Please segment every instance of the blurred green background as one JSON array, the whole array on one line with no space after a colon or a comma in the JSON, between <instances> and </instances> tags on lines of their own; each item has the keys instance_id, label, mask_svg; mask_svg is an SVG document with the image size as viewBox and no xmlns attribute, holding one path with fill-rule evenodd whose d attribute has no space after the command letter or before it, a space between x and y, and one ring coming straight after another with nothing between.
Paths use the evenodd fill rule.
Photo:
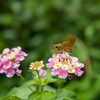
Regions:
<instances>
[{"instance_id":1,"label":"blurred green background","mask_svg":"<svg viewBox=\"0 0 100 100\"><path fill-rule=\"evenodd\" d=\"M72 55L78 57L81 62L85 63L84 74L81 78L74 77L73 80L67 82L64 86L64 88L71 90L73 90L76 94L78 99L81 100L100 100L100 0L0 0L0 53L2 53L3 49L6 48L13 48L11 47L21 46L23 51L24 51L30 55L21 63L21 67L19 68L23 70L23 76L27 79L25 80L29 80L32 78L30 73L28 71L29 66L30 62L38 60L44 60L45 64L48 62L48 58L52 56L52 54L56 52L52 49L53 44L62 42L72 35L76 35L77 36L77 40L74 47L75 47ZM8 79L4 74L0 74L0 98L7 95L7 94L13 87L17 87L21 85L23 83L22 82L19 77L15 76L12 78ZM57 87L54 84L53 87Z\"/></svg>"}]
</instances>

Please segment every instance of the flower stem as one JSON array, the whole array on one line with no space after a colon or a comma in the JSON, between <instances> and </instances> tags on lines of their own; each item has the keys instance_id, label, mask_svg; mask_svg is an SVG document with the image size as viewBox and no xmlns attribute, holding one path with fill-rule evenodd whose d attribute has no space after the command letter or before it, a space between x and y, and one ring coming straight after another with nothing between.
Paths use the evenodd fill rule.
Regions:
<instances>
[{"instance_id":1,"label":"flower stem","mask_svg":"<svg viewBox=\"0 0 100 100\"><path fill-rule=\"evenodd\" d=\"M41 80L39 73L39 71L37 71L38 76L40 84L41 90L41 94L43 92L43 88Z\"/></svg>"},{"instance_id":2,"label":"flower stem","mask_svg":"<svg viewBox=\"0 0 100 100\"><path fill-rule=\"evenodd\" d=\"M58 87L56 91L56 94L58 92L62 85L62 80L64 79L60 79L60 82Z\"/></svg>"},{"instance_id":3,"label":"flower stem","mask_svg":"<svg viewBox=\"0 0 100 100\"><path fill-rule=\"evenodd\" d=\"M33 93L33 91L31 87L32 86L28 86L28 87Z\"/></svg>"},{"instance_id":4,"label":"flower stem","mask_svg":"<svg viewBox=\"0 0 100 100\"><path fill-rule=\"evenodd\" d=\"M20 75L21 80L24 82L26 82L26 81L22 75Z\"/></svg>"}]
</instances>

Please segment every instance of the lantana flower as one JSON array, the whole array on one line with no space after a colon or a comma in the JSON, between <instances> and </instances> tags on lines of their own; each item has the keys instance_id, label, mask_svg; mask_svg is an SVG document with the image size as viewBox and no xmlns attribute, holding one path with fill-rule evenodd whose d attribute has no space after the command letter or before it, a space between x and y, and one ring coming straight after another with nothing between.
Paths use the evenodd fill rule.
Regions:
<instances>
[{"instance_id":1,"label":"lantana flower","mask_svg":"<svg viewBox=\"0 0 100 100\"><path fill-rule=\"evenodd\" d=\"M48 61L50 62L45 65L49 68L53 68L51 70L51 74L54 76L58 75L59 78L63 78L63 79L67 78L67 75L71 81L72 77L71 73L72 74L74 74L80 77L80 76L85 72L80 69L84 67L84 64L78 61L78 58L76 57L71 56L67 53L62 53L64 54L53 54L52 58L48 58L50 59Z\"/></svg>"},{"instance_id":2,"label":"lantana flower","mask_svg":"<svg viewBox=\"0 0 100 100\"><path fill-rule=\"evenodd\" d=\"M32 62L30 65L29 69L32 71L40 71L44 66L43 61L35 61L37 62Z\"/></svg>"},{"instance_id":3,"label":"lantana flower","mask_svg":"<svg viewBox=\"0 0 100 100\"><path fill-rule=\"evenodd\" d=\"M6 77L10 78L11 76L12 78L15 73L17 76L21 76L20 75L22 71L23 70L19 70L20 62L21 61L22 61L26 58L24 57L29 55L27 54L20 49L22 48L18 46L18 47L13 48L10 50L9 48L5 48L3 51L3 52L0 56L0 73L5 73L6 75Z\"/></svg>"},{"instance_id":4,"label":"lantana flower","mask_svg":"<svg viewBox=\"0 0 100 100\"><path fill-rule=\"evenodd\" d=\"M65 79L67 76L67 71L65 70L61 70L58 75L59 78L61 78Z\"/></svg>"},{"instance_id":5,"label":"lantana flower","mask_svg":"<svg viewBox=\"0 0 100 100\"><path fill-rule=\"evenodd\" d=\"M36 79L37 77L43 77L47 75L47 72L45 70L42 69L44 67L43 61L36 61L36 62L33 62L31 63L29 68L31 71L37 71L38 72L38 75L36 76ZM39 75L39 76L38 76Z\"/></svg>"}]
</instances>

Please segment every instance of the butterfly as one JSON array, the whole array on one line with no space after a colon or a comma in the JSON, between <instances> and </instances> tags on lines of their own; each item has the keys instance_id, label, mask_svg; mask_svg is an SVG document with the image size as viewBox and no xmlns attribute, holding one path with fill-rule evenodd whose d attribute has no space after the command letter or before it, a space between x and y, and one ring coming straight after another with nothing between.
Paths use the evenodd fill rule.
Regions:
<instances>
[{"instance_id":1,"label":"butterfly","mask_svg":"<svg viewBox=\"0 0 100 100\"><path fill-rule=\"evenodd\" d=\"M71 37L65 41L59 44L56 44L53 46L54 48L55 49L59 52L65 52L71 54L73 50L73 46L76 40L76 36L73 36Z\"/></svg>"}]
</instances>

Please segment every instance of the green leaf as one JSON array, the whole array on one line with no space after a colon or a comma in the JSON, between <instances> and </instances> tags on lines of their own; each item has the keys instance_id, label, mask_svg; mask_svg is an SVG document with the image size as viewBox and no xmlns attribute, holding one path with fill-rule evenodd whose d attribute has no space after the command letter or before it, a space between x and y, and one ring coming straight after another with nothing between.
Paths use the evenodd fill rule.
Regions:
<instances>
[{"instance_id":1,"label":"green leaf","mask_svg":"<svg viewBox=\"0 0 100 100\"><path fill-rule=\"evenodd\" d=\"M15 96L8 96L2 99L3 100L23 100Z\"/></svg>"},{"instance_id":2,"label":"green leaf","mask_svg":"<svg viewBox=\"0 0 100 100\"><path fill-rule=\"evenodd\" d=\"M32 92L29 88L30 84L32 84L32 81L28 81L30 82L27 82L21 86L17 88L18 87L13 88L8 94L8 96L16 96L22 99L27 99L28 97ZM31 86L32 90L35 91L37 89L35 87Z\"/></svg>"},{"instance_id":3,"label":"green leaf","mask_svg":"<svg viewBox=\"0 0 100 100\"><path fill-rule=\"evenodd\" d=\"M56 98L56 100L77 100L77 99L74 92L63 89L62 89L58 91Z\"/></svg>"},{"instance_id":4,"label":"green leaf","mask_svg":"<svg viewBox=\"0 0 100 100\"><path fill-rule=\"evenodd\" d=\"M29 96L28 100L41 100L41 93L38 91L37 91L33 93Z\"/></svg>"},{"instance_id":5,"label":"green leaf","mask_svg":"<svg viewBox=\"0 0 100 100\"><path fill-rule=\"evenodd\" d=\"M56 82L56 79L52 78L47 78L47 77L43 79L42 80L42 85L44 86L50 83Z\"/></svg>"},{"instance_id":6,"label":"green leaf","mask_svg":"<svg viewBox=\"0 0 100 100\"><path fill-rule=\"evenodd\" d=\"M29 96L28 100L54 100L54 98L55 94L52 92L46 92L48 91L42 92L42 94L38 91L37 91L33 93Z\"/></svg>"},{"instance_id":7,"label":"green leaf","mask_svg":"<svg viewBox=\"0 0 100 100\"><path fill-rule=\"evenodd\" d=\"M48 92L46 91L42 93L42 96L43 100L54 100L55 94L52 92Z\"/></svg>"},{"instance_id":8,"label":"green leaf","mask_svg":"<svg viewBox=\"0 0 100 100\"><path fill-rule=\"evenodd\" d=\"M41 77L43 86L47 85L48 83L52 83L57 81L57 79L52 78L51 72L52 71L48 69L47 72L48 73L47 76L46 76L42 78Z\"/></svg>"},{"instance_id":9,"label":"green leaf","mask_svg":"<svg viewBox=\"0 0 100 100\"><path fill-rule=\"evenodd\" d=\"M49 86L51 85L47 85L42 89L45 91L54 92L55 94L56 88Z\"/></svg>"}]
</instances>

